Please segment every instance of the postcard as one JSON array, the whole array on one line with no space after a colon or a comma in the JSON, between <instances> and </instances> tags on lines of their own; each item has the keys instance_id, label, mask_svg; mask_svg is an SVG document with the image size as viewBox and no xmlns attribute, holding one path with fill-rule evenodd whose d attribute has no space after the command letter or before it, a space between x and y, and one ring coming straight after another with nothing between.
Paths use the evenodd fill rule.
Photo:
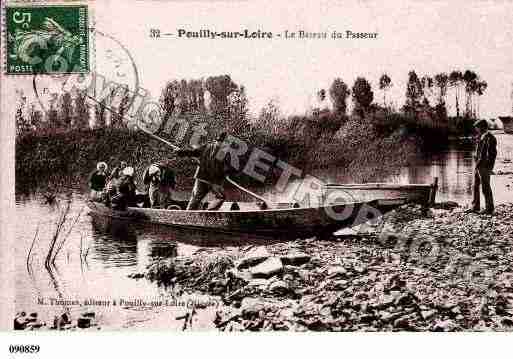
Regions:
<instances>
[{"instance_id":1,"label":"postcard","mask_svg":"<svg viewBox=\"0 0 513 359\"><path fill-rule=\"evenodd\" d=\"M141 331L233 332L274 331L301 332L438 332L511 331L513 327L513 58L513 3L500 1L304 2L236 1L35 1L2 1L1 139L2 143L0 286L2 329L8 331L64 332ZM11 345L11 353L36 353L35 347Z\"/></svg>"}]
</instances>

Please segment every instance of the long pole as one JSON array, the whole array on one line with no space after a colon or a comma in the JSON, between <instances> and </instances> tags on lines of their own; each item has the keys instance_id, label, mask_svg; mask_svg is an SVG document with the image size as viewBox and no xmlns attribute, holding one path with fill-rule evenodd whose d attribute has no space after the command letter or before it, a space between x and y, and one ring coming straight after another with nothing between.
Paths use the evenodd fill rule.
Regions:
<instances>
[{"instance_id":1,"label":"long pole","mask_svg":"<svg viewBox=\"0 0 513 359\"><path fill-rule=\"evenodd\" d=\"M262 197L261 197L245 188L241 186L231 179L230 177L226 176L226 180L234 186L242 191L246 192L247 193L257 199L261 201L265 204L267 205L267 201Z\"/></svg>"},{"instance_id":2,"label":"long pole","mask_svg":"<svg viewBox=\"0 0 513 359\"><path fill-rule=\"evenodd\" d=\"M177 146L168 141L161 137L154 134L146 129L142 127L137 125L138 130L139 129L151 137L164 143L176 151L180 150L181 149Z\"/></svg>"}]
</instances>

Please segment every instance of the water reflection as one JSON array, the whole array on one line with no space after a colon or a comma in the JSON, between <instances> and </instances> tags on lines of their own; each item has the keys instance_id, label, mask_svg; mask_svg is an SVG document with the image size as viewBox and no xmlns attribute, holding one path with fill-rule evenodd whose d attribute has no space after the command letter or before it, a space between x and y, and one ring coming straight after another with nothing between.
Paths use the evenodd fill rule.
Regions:
<instances>
[{"instance_id":1,"label":"water reflection","mask_svg":"<svg viewBox=\"0 0 513 359\"><path fill-rule=\"evenodd\" d=\"M137 265L137 235L129 226L117 225L112 225L112 222L100 217L91 216L91 230L93 239L92 244L93 254L92 258L105 264L107 268L111 266L133 266ZM88 251L89 247L82 250Z\"/></svg>"},{"instance_id":2,"label":"water reflection","mask_svg":"<svg viewBox=\"0 0 513 359\"><path fill-rule=\"evenodd\" d=\"M439 187L437 195L437 201L455 201L461 204L467 204L471 202L472 198L475 161L474 156L474 146L472 142L457 142L451 144L447 149L418 159L415 165L400 169L398 175L383 180L399 183L430 183L434 177L439 177ZM513 147L513 135L496 135L498 143L498 155L494 171L500 171L511 160ZM504 203L513 200L513 195L511 191L511 182L508 176L492 176L492 184L495 199L497 204Z\"/></svg>"},{"instance_id":3,"label":"water reflection","mask_svg":"<svg viewBox=\"0 0 513 359\"><path fill-rule=\"evenodd\" d=\"M464 202L469 200L472 195L472 191L474 160L472 154L473 146L468 144L453 144L452 146L440 153L433 154L424 158L419 159L415 165L405 168L400 169L399 174L387 180L399 183L431 183L435 177L439 177L439 187L437 197L438 200L450 200L458 202Z\"/></svg>"}]
</instances>

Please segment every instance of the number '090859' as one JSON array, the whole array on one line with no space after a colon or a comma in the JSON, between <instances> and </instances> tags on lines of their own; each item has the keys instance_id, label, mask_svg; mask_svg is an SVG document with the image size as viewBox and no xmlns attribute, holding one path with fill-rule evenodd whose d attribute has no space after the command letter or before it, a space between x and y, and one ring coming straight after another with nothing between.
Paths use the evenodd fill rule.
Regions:
<instances>
[{"instance_id":1,"label":"number '090859'","mask_svg":"<svg viewBox=\"0 0 513 359\"><path fill-rule=\"evenodd\" d=\"M9 348L9 352L12 354L32 354L37 353L41 350L39 345L32 345L28 344L30 345L10 345Z\"/></svg>"}]
</instances>

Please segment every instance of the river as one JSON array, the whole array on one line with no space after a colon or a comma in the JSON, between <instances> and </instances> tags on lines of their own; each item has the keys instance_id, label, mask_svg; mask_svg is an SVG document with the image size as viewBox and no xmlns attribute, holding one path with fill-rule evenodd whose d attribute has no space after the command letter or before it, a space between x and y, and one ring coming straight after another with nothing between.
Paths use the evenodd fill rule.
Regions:
<instances>
[{"instance_id":1,"label":"river","mask_svg":"<svg viewBox=\"0 0 513 359\"><path fill-rule=\"evenodd\" d=\"M42 195L37 193L27 196L17 196L16 203L17 232L16 237L16 311L38 312L42 320L51 321L54 315L69 310L72 314L89 310L95 310L94 306L81 306L52 305L51 299L77 300L128 299L154 299L170 293L144 279L133 279L128 276L144 271L154 257L174 255L185 255L201 250L205 246L232 246L240 244L236 238L216 238L211 235L195 233L177 233L163 228L134 226L119 228L112 228L88 215L84 200L87 196L76 191L70 195L71 207L60 238L67 238L51 269L46 269L44 265L46 254L60 214L65 206L65 197L60 198L57 205L46 204ZM398 183L430 183L435 176L439 178L438 201L455 201L463 205L471 201L474 162L472 142L454 142L447 149L421 157L414 166L397 169L396 174L382 180ZM103 326L109 328L130 327L145 319L136 308L110 307L101 310ZM495 171L512 173L513 145L513 135L498 134L499 152ZM493 176L496 203L513 202L513 174ZM324 170L314 174L326 181L335 182L344 177L338 170ZM29 267L26 259L37 231ZM45 300L45 305L38 304L37 298ZM269 189L263 189L264 194L270 194Z\"/></svg>"}]
</instances>

